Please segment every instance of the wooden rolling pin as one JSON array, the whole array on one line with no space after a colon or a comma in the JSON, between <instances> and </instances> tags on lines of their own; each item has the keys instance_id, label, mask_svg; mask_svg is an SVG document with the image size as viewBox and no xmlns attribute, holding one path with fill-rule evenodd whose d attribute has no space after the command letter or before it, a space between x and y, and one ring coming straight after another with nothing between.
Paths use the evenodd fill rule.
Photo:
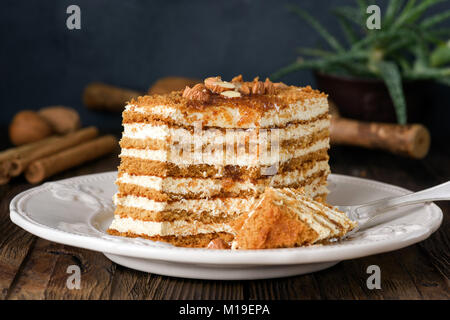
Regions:
<instances>
[{"instance_id":1,"label":"wooden rolling pin","mask_svg":"<svg viewBox=\"0 0 450 320\"><path fill-rule=\"evenodd\" d=\"M419 159L425 157L428 152L430 144L430 134L426 127L420 124L401 125L386 123L364 122L340 117L335 105L330 100L330 112L332 115L330 135L332 144L337 144L357 146L374 149L379 149L402 155L408 157ZM84 100L85 104L88 108L100 110L106 110L116 112L122 112L126 102L144 93L98 83L94 83L87 86L84 92ZM148 94L156 93L160 94L183 89L186 85L191 86L201 81L200 80L178 77L167 77L157 81L149 88Z\"/></svg>"}]
</instances>

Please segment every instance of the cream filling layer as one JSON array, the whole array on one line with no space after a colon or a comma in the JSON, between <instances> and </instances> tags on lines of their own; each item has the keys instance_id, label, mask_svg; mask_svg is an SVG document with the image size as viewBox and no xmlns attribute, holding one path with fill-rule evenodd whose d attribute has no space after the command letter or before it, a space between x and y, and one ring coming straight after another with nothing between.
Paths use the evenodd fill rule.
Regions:
<instances>
[{"instance_id":1,"label":"cream filling layer","mask_svg":"<svg viewBox=\"0 0 450 320\"><path fill-rule=\"evenodd\" d=\"M201 143L202 145L215 144L224 144L230 140L240 142L252 137L253 133L256 139L266 143L272 132L278 131L278 137L280 141L297 139L311 135L324 129L329 128L330 124L330 119L321 119L311 123L305 124L292 124L280 129L267 129L259 135L260 129L229 129L225 132L218 129L209 128L204 130L194 128L194 133L184 128L174 128L167 125L157 125L142 123L127 123L123 124L124 128L123 137L142 140L148 139L152 139L165 141L169 139L172 143L176 141L181 144L188 144Z\"/></svg>"},{"instance_id":2,"label":"cream filling layer","mask_svg":"<svg viewBox=\"0 0 450 320\"><path fill-rule=\"evenodd\" d=\"M131 184L146 188L178 195L189 194L193 193L203 197L208 197L218 193L224 190L230 192L238 193L244 191L254 191L262 193L266 186L280 187L292 185L303 181L316 173L323 171L328 175L329 171L328 161L317 161L312 168L305 171L297 170L286 173L275 175L269 178L261 179L256 184L249 180L232 182L220 179L206 178L202 179L198 178L181 178L149 176L139 175L131 175L127 173L123 173L117 180L118 183Z\"/></svg>"},{"instance_id":3,"label":"cream filling layer","mask_svg":"<svg viewBox=\"0 0 450 320\"><path fill-rule=\"evenodd\" d=\"M223 216L233 216L248 211L253 200L253 198L228 198L206 199L183 199L178 201L168 202L160 202L144 197L129 195L121 197L116 194L113 199L115 205L120 205L126 207L132 207L156 212L167 211L184 211L200 213L203 212L208 212L209 215L216 216L222 215Z\"/></svg>"},{"instance_id":4,"label":"cream filling layer","mask_svg":"<svg viewBox=\"0 0 450 320\"><path fill-rule=\"evenodd\" d=\"M221 232L234 233L228 224L219 223L205 224L197 221L191 222L187 222L183 220L178 220L171 222L160 222L136 220L129 218L122 218L119 216L115 216L110 228L122 232L129 232L140 235L155 236L185 236Z\"/></svg>"},{"instance_id":5,"label":"cream filling layer","mask_svg":"<svg viewBox=\"0 0 450 320\"><path fill-rule=\"evenodd\" d=\"M247 110L242 110L239 108L232 108L224 106L210 106L199 112L193 112L186 114L179 109L169 106L160 105L146 108L133 105L126 105L126 111L136 112L156 116L162 119L170 119L181 126L199 121L205 126L224 128L254 128L259 127L266 128L283 126L291 122L298 121L305 121L310 120L328 111L328 103L326 97L308 99L291 104L285 108L280 108L276 105L274 109L264 112L262 116L256 111ZM254 121L246 121L250 118Z\"/></svg>"},{"instance_id":6,"label":"cream filling layer","mask_svg":"<svg viewBox=\"0 0 450 320\"><path fill-rule=\"evenodd\" d=\"M298 149L291 153L283 150L278 150L275 146L272 151L258 153L254 149L247 152L239 148L237 152L234 149L229 152L224 152L223 148L208 150L211 152L197 152L174 150L157 150L129 148L123 148L119 157L128 157L172 163L176 165L188 165L203 164L223 166L228 165L235 165L248 167L269 166L279 163L285 162L293 158L300 157L329 147L329 138L317 141L308 148Z\"/></svg>"}]
</instances>

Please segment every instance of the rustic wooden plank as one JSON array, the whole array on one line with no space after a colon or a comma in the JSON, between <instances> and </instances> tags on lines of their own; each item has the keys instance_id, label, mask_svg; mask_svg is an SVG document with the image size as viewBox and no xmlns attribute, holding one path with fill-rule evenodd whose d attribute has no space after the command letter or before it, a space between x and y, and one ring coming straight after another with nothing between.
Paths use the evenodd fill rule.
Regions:
<instances>
[{"instance_id":1,"label":"rustic wooden plank","mask_svg":"<svg viewBox=\"0 0 450 320\"><path fill-rule=\"evenodd\" d=\"M38 238L31 252L21 268L21 271L13 285L9 290L8 299L43 299L45 296L45 291L56 263L56 259L55 255L50 253L63 247L63 245L58 244L42 239Z\"/></svg>"},{"instance_id":2,"label":"rustic wooden plank","mask_svg":"<svg viewBox=\"0 0 450 320\"><path fill-rule=\"evenodd\" d=\"M317 282L312 274L307 274L298 276L285 278L265 280L260 280L250 281L245 283L248 289L248 299L253 300L306 300L321 299L320 292Z\"/></svg>"},{"instance_id":3,"label":"rustic wooden plank","mask_svg":"<svg viewBox=\"0 0 450 320\"><path fill-rule=\"evenodd\" d=\"M443 221L441 227L428 239L420 244L420 247L427 252L430 261L437 270L445 277L447 285L449 285L450 271L450 219L449 215L450 211L450 201L437 203L443 211L444 215ZM435 151L423 160L425 166L428 170L436 179L436 184L450 180L450 150L447 148L440 148L439 152Z\"/></svg>"},{"instance_id":4,"label":"rustic wooden plank","mask_svg":"<svg viewBox=\"0 0 450 320\"><path fill-rule=\"evenodd\" d=\"M346 278L348 285L354 296L358 300L363 300L367 299L376 300L380 300L384 299L382 292L382 290L375 289L371 290L367 288L367 279L370 275L366 272L369 265L374 264L366 258L361 258L359 259L354 259L341 262L343 269L345 270Z\"/></svg>"},{"instance_id":5,"label":"rustic wooden plank","mask_svg":"<svg viewBox=\"0 0 450 320\"><path fill-rule=\"evenodd\" d=\"M448 235L450 231L450 227L448 227L450 218L449 219L448 215L450 211L450 206L447 206L448 209L444 213L444 219L443 226L437 231L428 239L420 243L419 245L428 255L428 262L432 264L445 279L449 286L450 270L450 241Z\"/></svg>"},{"instance_id":6,"label":"rustic wooden plank","mask_svg":"<svg viewBox=\"0 0 450 320\"><path fill-rule=\"evenodd\" d=\"M356 299L413 299L419 299L423 298L422 293L418 290L415 279L412 278L410 273L404 264L399 262L402 251L407 250L414 255L418 254L418 250L416 246L412 246L401 250L362 258L345 261L341 263L344 270L342 274L345 275L349 287ZM369 289L367 286L367 279L371 274L367 274L367 268L371 265L376 265L380 267L381 273L381 289ZM333 292L333 287L328 287L328 291ZM333 299L339 299L341 296L333 296Z\"/></svg>"},{"instance_id":7,"label":"rustic wooden plank","mask_svg":"<svg viewBox=\"0 0 450 320\"><path fill-rule=\"evenodd\" d=\"M450 169L448 165L450 162L450 154L448 150L434 150L428 157L421 161L407 163L407 166L403 166L405 172L407 172L408 177L405 177L405 173L401 176L395 179L401 181L408 188L412 190L419 190L433 186L446 181L450 180ZM447 213L450 212L450 202L439 202L438 205L443 209L444 217L441 227L428 239L416 245L428 254L427 259L423 260L428 265L433 265L435 269L430 269L426 272L430 273L437 271L443 276L442 281L446 282L448 288L448 279L450 275L450 241L449 237L450 227L450 220ZM391 176L398 175L399 170L396 171L388 169ZM420 288L421 284L415 283ZM424 289L424 293L430 291ZM436 278L438 276L432 275ZM435 289L438 291L439 287ZM446 294L441 292L440 294Z\"/></svg>"},{"instance_id":8,"label":"rustic wooden plank","mask_svg":"<svg viewBox=\"0 0 450 320\"><path fill-rule=\"evenodd\" d=\"M57 261L44 295L46 299L109 299L111 292L112 280L116 265L100 253L67 246L51 252L57 256ZM68 289L66 283L68 278L71 274L67 274L67 268L72 265L76 265L80 267L81 271L81 289Z\"/></svg>"},{"instance_id":9,"label":"rustic wooden plank","mask_svg":"<svg viewBox=\"0 0 450 320\"><path fill-rule=\"evenodd\" d=\"M225 299L236 300L244 298L244 290L242 282L232 281L215 281L199 280L176 278L154 275L150 283L151 293L148 299L163 300L191 300L189 299L198 300L208 299L217 300L221 300Z\"/></svg>"},{"instance_id":10,"label":"rustic wooden plank","mask_svg":"<svg viewBox=\"0 0 450 320\"><path fill-rule=\"evenodd\" d=\"M443 157L441 153L432 153L425 160L421 161L415 162L413 167L410 162L409 165L402 170L389 170L385 175L389 175L391 180L394 176L394 179L404 186L412 190L418 191L441 183L450 179L450 169L448 165L450 161L450 157ZM441 273L447 280L450 275L450 241L449 237L450 227L450 221L448 214L450 211L450 202L439 202L438 205L443 209L444 217L441 227L428 239L416 245L427 252L428 256L427 262L433 265L437 271ZM377 172L381 171L378 167Z\"/></svg>"},{"instance_id":11,"label":"rustic wooden plank","mask_svg":"<svg viewBox=\"0 0 450 320\"><path fill-rule=\"evenodd\" d=\"M406 248L401 250L357 259L349 262L346 266L348 266L348 278L356 279L356 283L353 284L352 288L355 294L358 299L421 299L422 297L408 271L403 264L399 263L401 252L410 248ZM381 289L369 289L367 286L367 280L370 274L367 274L367 267L371 265L376 265L380 267L381 275ZM413 252L417 252L414 247L410 247Z\"/></svg>"},{"instance_id":12,"label":"rustic wooden plank","mask_svg":"<svg viewBox=\"0 0 450 320\"><path fill-rule=\"evenodd\" d=\"M152 289L151 284L151 274L134 270L118 265L117 264L114 274L112 289L110 298L116 300L126 300L130 299L135 300L147 299L151 295L150 293Z\"/></svg>"},{"instance_id":13,"label":"rustic wooden plank","mask_svg":"<svg viewBox=\"0 0 450 320\"><path fill-rule=\"evenodd\" d=\"M409 274L409 275L415 284L419 293L420 293L422 299L432 299L434 300L439 299L448 300L450 297L450 288L448 284L448 278L439 273L429 261L428 253L420 248L419 246L411 246L398 252L399 257L398 261Z\"/></svg>"},{"instance_id":14,"label":"rustic wooden plank","mask_svg":"<svg viewBox=\"0 0 450 320\"><path fill-rule=\"evenodd\" d=\"M410 159L401 162L401 166L385 159L379 159L377 165L370 167L369 175L374 176L381 180L405 187L412 190L421 190L449 180L450 176L450 169L448 165L450 161L450 153L446 151L447 155L442 152L432 152L425 160L419 161ZM450 273L450 259L449 232L450 230L448 214L445 213L450 211L450 207L449 202L441 202L437 204L440 205L444 213L444 220L442 226L428 239L416 245L418 258L423 258L421 268L427 270L420 272L420 269L416 269L412 275L416 275L416 272L427 273L428 277L437 281L438 285L432 292L421 284L420 277L413 277L414 282L422 296L444 296L448 293L442 291L443 287L448 287L448 280ZM423 256L425 250L427 257ZM437 275L436 271L442 275ZM435 268L428 268L431 266ZM430 282L436 284L436 282Z\"/></svg>"},{"instance_id":15,"label":"rustic wooden plank","mask_svg":"<svg viewBox=\"0 0 450 320\"><path fill-rule=\"evenodd\" d=\"M381 153L370 155L374 151L359 150L352 150L350 158L342 148L335 151L340 158L335 167L343 173L348 174L352 174L354 170L361 176L405 187L414 190L419 190L434 185L438 183L435 178L424 165L424 162L411 159L402 159L392 155ZM409 276L403 279L404 283L399 283L393 280L390 274L394 271L388 271L387 290L382 290L382 297L373 290L367 292L365 284L362 288L362 292L357 290L359 286L353 286L356 291L356 296L361 297L366 296L370 298L413 298L417 299L426 297L429 298L434 294L425 288L417 276L411 276L411 271L404 265L400 263L403 273L407 273ZM419 257L423 263L419 265L416 263L414 272L420 272L420 268L429 273L427 277L437 281L439 285L434 291L438 296L443 294L436 293L440 287L446 286L445 279L439 277L434 268L430 268L430 264L420 252L419 245L408 248L406 252L414 252L414 254L405 254L403 250L386 254L398 257L389 262L384 263L383 269L392 269L394 261L401 261L400 257L413 256ZM411 295L410 297L401 295L402 291L400 284L409 288ZM364 164L364 168L361 168L360 161ZM371 261L371 257L362 259ZM370 163L367 163L367 159L370 159ZM399 274L398 270L394 274ZM416 288L412 288L413 283ZM436 283L432 281L430 283Z\"/></svg>"},{"instance_id":16,"label":"rustic wooden plank","mask_svg":"<svg viewBox=\"0 0 450 320\"><path fill-rule=\"evenodd\" d=\"M24 181L23 177L19 177L14 179L7 185L0 186L0 197L2 200L0 203L0 299L4 299L9 296L9 289L17 280L19 287L23 285L28 286L29 276L27 272L31 272L31 265L20 267L29 253L34 260L34 254L28 250L37 238L31 234L18 227L11 222L9 218L9 203L14 196L32 186ZM57 180L79 175L112 170L115 170L119 161L116 154L112 154L97 160L96 160L84 166L72 169L54 177L50 180ZM15 291L11 293L11 298L19 298L23 293L23 297L37 295L37 292L20 293L15 285ZM25 273L22 277L22 268ZM39 248L40 244L37 251L42 252Z\"/></svg>"},{"instance_id":17,"label":"rustic wooden plank","mask_svg":"<svg viewBox=\"0 0 450 320\"><path fill-rule=\"evenodd\" d=\"M342 262L338 265L341 269L340 273L341 277L346 275L346 281L344 285L339 278L339 274L332 277L327 277L319 282L322 291L325 292L327 298L336 299L341 299L345 298L350 299L366 299L370 297L372 299L382 299L384 298L379 289L374 291L367 289L366 282L368 276L366 272L367 266L374 264L370 258L361 258ZM330 151L330 165L333 173L337 173L356 176L378 180L381 179L370 169L380 165L378 160L381 152L366 150L362 150L358 148L339 146L333 146ZM388 162L395 162L395 156L388 155L383 157L390 158ZM324 270L321 274L326 274L329 270ZM348 285L346 292L342 287ZM319 279L322 277L317 273ZM393 181L384 181L388 183Z\"/></svg>"},{"instance_id":18,"label":"rustic wooden plank","mask_svg":"<svg viewBox=\"0 0 450 320\"><path fill-rule=\"evenodd\" d=\"M348 280L349 276L346 271L345 264L339 263L333 267L314 273L313 275L318 285L320 291L320 295L322 299L330 299L334 300L339 299L357 299Z\"/></svg>"},{"instance_id":19,"label":"rustic wooden plank","mask_svg":"<svg viewBox=\"0 0 450 320\"><path fill-rule=\"evenodd\" d=\"M22 181L15 185L6 185L0 186L0 198L2 199L0 203L0 299L4 299L7 297L9 289L13 282L17 274L20 270L20 266L26 257L32 245L36 238L31 234L18 227L12 223L9 217L9 204L12 198L17 194L29 188L30 186Z\"/></svg>"}]
</instances>

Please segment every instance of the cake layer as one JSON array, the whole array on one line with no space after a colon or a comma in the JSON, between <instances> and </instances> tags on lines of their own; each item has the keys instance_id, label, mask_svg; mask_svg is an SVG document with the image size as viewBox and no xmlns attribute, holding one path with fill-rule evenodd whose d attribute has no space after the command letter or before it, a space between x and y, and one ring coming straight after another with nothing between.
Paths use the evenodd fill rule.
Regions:
<instances>
[{"instance_id":1,"label":"cake layer","mask_svg":"<svg viewBox=\"0 0 450 320\"><path fill-rule=\"evenodd\" d=\"M202 164L184 165L177 165L163 161L158 161L126 156L121 156L121 163L119 167L119 172L124 172L134 175L147 175L163 177L185 177L202 178L213 177L217 178L250 179L256 179L295 170L301 170L306 162L311 161L317 161L328 160L327 147L313 152L308 153L302 156L295 157L279 164L278 168L273 171L266 166L249 166L227 165L226 166Z\"/></svg>"},{"instance_id":2,"label":"cake layer","mask_svg":"<svg viewBox=\"0 0 450 320\"><path fill-rule=\"evenodd\" d=\"M172 150L159 150L128 148L123 148L119 157L128 157L170 163L176 165L184 165L201 164L225 166L227 165L250 166L270 166L277 163L282 163L294 158L302 157L310 153L316 152L320 150L329 148L329 139L327 134L322 136L320 140L316 140L314 136L309 140L300 142L300 145L308 145L303 148L299 147L287 148L279 148L278 152L261 152L260 156L257 151L251 152L241 151L228 153L219 148L215 149L210 152L201 152L197 155L191 152L172 152Z\"/></svg>"},{"instance_id":3,"label":"cake layer","mask_svg":"<svg viewBox=\"0 0 450 320\"><path fill-rule=\"evenodd\" d=\"M259 150L264 150L268 155L271 152L278 152L282 154L292 153L299 149L307 149L317 142L329 138L330 134L329 130L326 128L301 137L283 140L279 137L264 136L258 137L249 133L243 133L236 139L227 135L224 139L217 139L217 141L200 141L204 139L193 140L185 139L182 144L171 138L167 141L151 139L134 139L125 137L120 140L120 146L124 149L130 150L135 149L155 151L172 155L178 158L182 152L182 158L190 161L207 159L214 156L217 159L222 158L227 161L237 161L239 155L246 155L252 152L255 156L254 159L257 160L261 157L258 154ZM198 152L201 158L193 153ZM271 151L272 143L275 149ZM263 153L261 158L265 159Z\"/></svg>"},{"instance_id":4,"label":"cake layer","mask_svg":"<svg viewBox=\"0 0 450 320\"><path fill-rule=\"evenodd\" d=\"M225 198L203 199L183 199L178 201L168 202L164 201L164 202L157 201L144 197L132 195L128 195L116 194L113 199L116 206L131 207L146 210L152 212L167 212L174 211L195 213L199 215L204 214L208 214L212 216L226 216L240 214L248 210L253 198Z\"/></svg>"},{"instance_id":5,"label":"cake layer","mask_svg":"<svg viewBox=\"0 0 450 320\"><path fill-rule=\"evenodd\" d=\"M159 222L180 220L189 221L198 221L204 223L228 223L237 217L240 214L236 213L229 214L226 212L221 212L214 215L209 214L209 212L205 211L198 212L198 211L175 210L169 211L156 211L146 210L141 208L117 205L114 215L126 218L132 218L138 220Z\"/></svg>"},{"instance_id":6,"label":"cake layer","mask_svg":"<svg viewBox=\"0 0 450 320\"><path fill-rule=\"evenodd\" d=\"M121 195L121 199L116 199L117 206L115 212L116 215L123 217L130 217L135 219L153 221L166 221L181 220L192 221L197 220L206 223L228 222L244 212L246 212L251 204L255 196L250 196L245 198L241 195L239 197L204 199L195 199L175 201L166 201L160 202L140 196L134 196L129 197ZM326 187L326 177L312 178L305 182L303 187L305 194L313 198L321 199L325 199L328 191ZM217 208L222 203L229 204L237 204L229 211L225 208L222 210L210 211L212 207ZM152 207L155 202L160 205L159 210ZM191 207L185 207L186 201L190 201ZM245 206L239 207L241 202Z\"/></svg>"},{"instance_id":7,"label":"cake layer","mask_svg":"<svg viewBox=\"0 0 450 320\"><path fill-rule=\"evenodd\" d=\"M302 88L290 87L279 91L274 95L254 95L233 99L229 99L218 95L214 96L207 102L200 101L196 102L182 97L182 92L174 92L168 95L160 96L146 96L137 98L127 105L123 115L124 123L144 122L155 120L161 120L171 124L182 126L201 120L203 126L225 128L260 128L280 127L298 121L306 121L328 112L328 104L326 95L308 87Z\"/></svg>"},{"instance_id":8,"label":"cake layer","mask_svg":"<svg viewBox=\"0 0 450 320\"><path fill-rule=\"evenodd\" d=\"M181 178L167 177L163 178L155 176L132 175L124 173L119 176L116 182L119 188L119 192L123 194L131 194L143 196L160 201L176 200L182 198L190 199L201 198L221 197L254 196L262 192L266 186L283 187L292 187L296 188L302 186L310 178L327 176L329 172L328 162L324 160L306 162L301 170L295 170L279 174L266 178L262 178L254 180L239 180L215 178Z\"/></svg>"},{"instance_id":9,"label":"cake layer","mask_svg":"<svg viewBox=\"0 0 450 320\"><path fill-rule=\"evenodd\" d=\"M230 233L223 232L213 233L206 233L188 236L149 236L145 234L142 234L130 232L120 232L116 230L112 229L108 229L107 232L112 235L117 236L121 236L134 238L135 237L139 237L150 240L157 241L161 241L169 243L175 246L186 247L193 247L198 248L207 247L207 246L211 240L219 238L228 243L232 241L234 237L234 235Z\"/></svg>"},{"instance_id":10,"label":"cake layer","mask_svg":"<svg viewBox=\"0 0 450 320\"><path fill-rule=\"evenodd\" d=\"M296 140L322 131L329 128L330 124L329 116L325 115L323 117L316 119L304 124L291 124L283 128L267 129L236 129L196 128L172 127L164 123L151 124L143 123L124 123L124 130L122 139L123 147L128 147L132 146L144 148L159 149L166 147L175 142L184 145L192 145L195 143L203 146L208 145L223 145L235 141L240 142L254 138L257 142L270 140L270 138L275 132L281 144L285 141Z\"/></svg>"},{"instance_id":11,"label":"cake layer","mask_svg":"<svg viewBox=\"0 0 450 320\"><path fill-rule=\"evenodd\" d=\"M166 221L160 222L136 220L131 218L123 218L119 216L115 216L110 228L118 231L119 232L130 232L138 234L144 234L148 236L187 236L199 234L223 232L232 233L232 230L229 224L221 223L215 223L207 224L196 221L192 221L188 222L183 220L179 220L168 222Z\"/></svg>"},{"instance_id":12,"label":"cake layer","mask_svg":"<svg viewBox=\"0 0 450 320\"><path fill-rule=\"evenodd\" d=\"M194 125L198 120L204 127L227 128L235 129L238 128L246 129L253 128L280 128L295 123L303 123L327 115L328 109L327 98L321 99L312 99L306 104L294 103L279 111L274 109L266 112L261 116L251 109L242 110L219 106L211 106L199 112L197 110L187 115L183 115L183 112L165 105L156 106L148 109L134 105L127 105L123 115L124 123L152 123L155 121L162 121L171 125L183 127L187 125Z\"/></svg>"}]
</instances>

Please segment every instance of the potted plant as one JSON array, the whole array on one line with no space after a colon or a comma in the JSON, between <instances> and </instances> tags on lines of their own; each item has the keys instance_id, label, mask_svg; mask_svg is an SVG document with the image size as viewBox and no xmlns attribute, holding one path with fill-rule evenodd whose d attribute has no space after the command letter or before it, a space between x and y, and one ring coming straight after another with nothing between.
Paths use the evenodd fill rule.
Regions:
<instances>
[{"instance_id":1,"label":"potted plant","mask_svg":"<svg viewBox=\"0 0 450 320\"><path fill-rule=\"evenodd\" d=\"M313 17L303 10L294 6L289 8L311 25L326 41L329 49L309 48L302 48L298 51L303 55L297 61L273 74L272 78L277 79L289 73L304 69L313 69L319 89L329 94L331 99L336 103L342 115L349 117L365 120L405 123L418 118L423 100L424 85L431 80L450 85L450 41L448 41L449 29L438 28L440 23L450 18L450 10L426 17L423 15L429 8L443 0L406 1L400 0L390 0L381 18L381 29L370 30L366 27L367 11L367 2L360 0L357 6L345 6L334 9L333 13L338 19L347 40L347 44L341 43Z\"/></svg>"}]
</instances>

